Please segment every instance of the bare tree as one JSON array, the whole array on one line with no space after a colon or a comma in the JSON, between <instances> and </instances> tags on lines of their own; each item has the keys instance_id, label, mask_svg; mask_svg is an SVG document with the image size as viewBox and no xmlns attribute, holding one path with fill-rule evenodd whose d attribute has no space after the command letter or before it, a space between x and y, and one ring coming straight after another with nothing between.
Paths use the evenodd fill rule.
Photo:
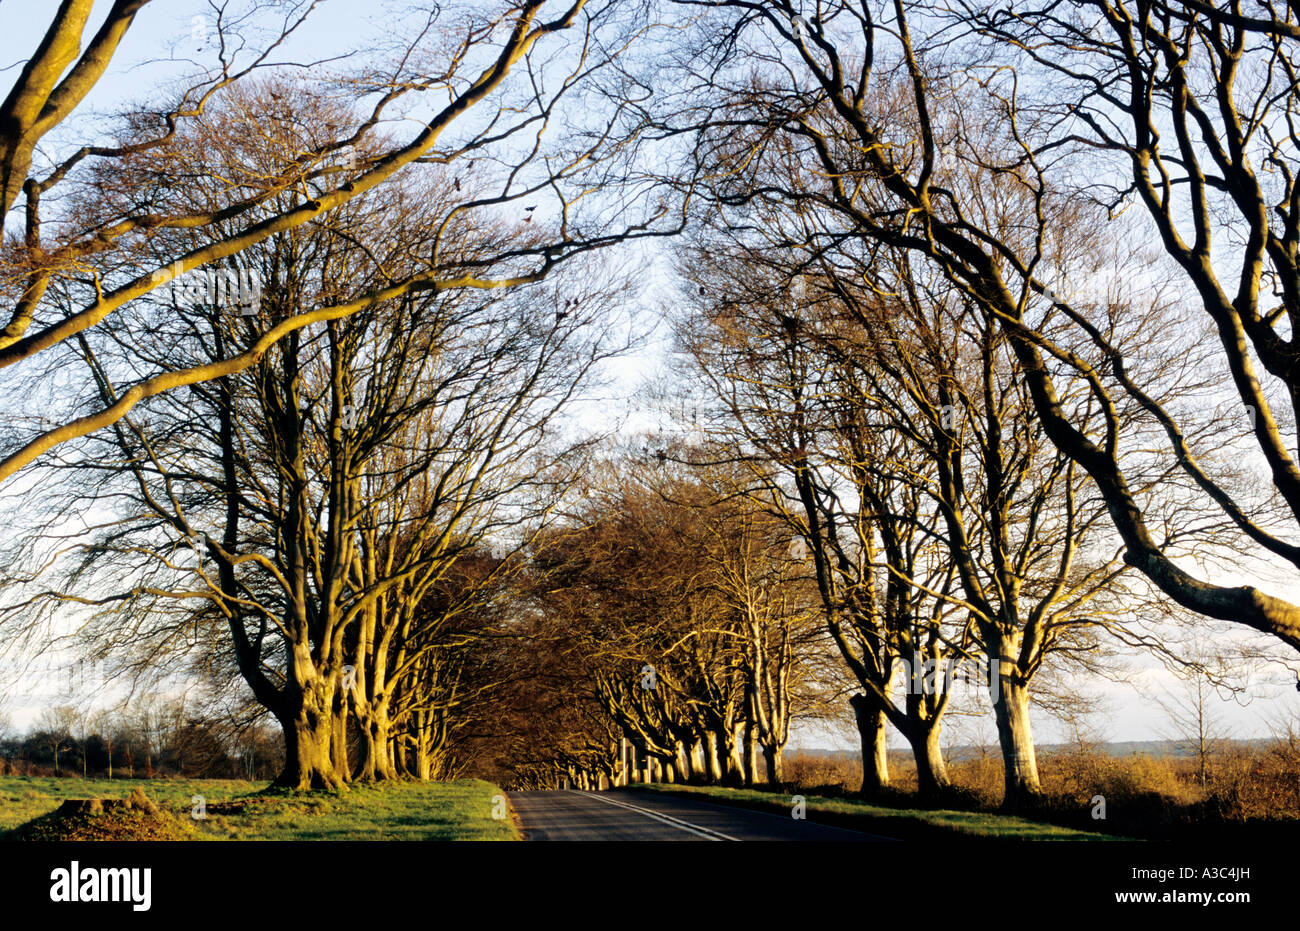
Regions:
<instances>
[{"instance_id":1,"label":"bare tree","mask_svg":"<svg viewBox=\"0 0 1300 931\"><path fill-rule=\"evenodd\" d=\"M863 691L867 709L854 708L863 740L864 790L874 790L887 782L883 727L886 719L900 729L914 749L922 791L933 795L948 784L939 738L949 691L933 687L936 671L950 667L950 659L970 656L970 619L949 597L958 578L936 544L943 515L910 476L934 468L919 451L882 419L882 403L859 367L845 355L834 357L820 350L817 322L805 301L791 294L790 280L776 264L743 244L729 249L715 238L698 249L690 278L702 297L695 316L682 322L682 342L696 373L725 411L737 440L762 464L772 463L781 479L756 474L765 499L808 546L830 635ZM901 709L890 698L898 660L906 668Z\"/></svg>"},{"instance_id":2,"label":"bare tree","mask_svg":"<svg viewBox=\"0 0 1300 931\"><path fill-rule=\"evenodd\" d=\"M1226 741L1226 735L1218 708L1219 703L1223 700L1211 679L1201 669L1192 669L1181 679L1181 692L1172 692L1165 698L1156 698L1157 704L1164 710L1168 723L1169 737L1181 752L1188 753L1195 759L1199 784L1204 791L1208 785L1208 776L1211 760L1220 754Z\"/></svg>"},{"instance_id":3,"label":"bare tree","mask_svg":"<svg viewBox=\"0 0 1300 931\"><path fill-rule=\"evenodd\" d=\"M724 49L700 47L703 109L677 106L676 131L719 130L711 138L729 164L750 164L758 152L788 150L817 164L816 183L794 193L799 200L839 216L852 234L924 255L1006 331L1047 437L1094 479L1124 546L1124 558L1184 608L1263 631L1300 647L1300 609L1284 598L1187 568L1166 536L1170 511L1189 502L1233 534L1205 554L1219 570L1247 563L1258 579L1274 564L1300 565L1293 540L1300 478L1286 434L1295 420L1296 380L1289 347L1297 305L1294 139L1287 127L1298 102L1287 51L1297 28L1289 6L1250 17L1231 4L1071 2L1024 11L957 3L952 16L932 16L929 5L827 3L807 22L793 3L712 2L709 28L735 37ZM1093 292L1080 272L1105 238L1133 243L1152 232L1203 314L1163 313L1161 353L1134 354L1125 339L1149 324L1135 302ZM1168 392L1188 351L1213 362L1214 369L1192 374L1199 391ZM1222 448L1248 442L1260 481ZM1111 219L1129 201L1140 202L1147 226ZM1143 480L1152 466L1181 476L1153 491ZM1226 398L1236 415L1204 420ZM724 175L730 195L743 198L736 175ZM1137 411L1144 429L1134 434L1124 411ZM762 62L781 62L759 78L754 71ZM1146 453L1153 438L1159 440L1159 457Z\"/></svg>"},{"instance_id":4,"label":"bare tree","mask_svg":"<svg viewBox=\"0 0 1300 931\"><path fill-rule=\"evenodd\" d=\"M115 433L116 454L127 469L93 467L106 487L119 484L131 507L105 536L83 550L87 567L128 563L152 581L118 591L93 599L107 608L100 631L110 645L147 644L144 670L156 665L158 644L225 645L256 698L282 722L288 757L280 781L291 786L334 786L351 771L344 750L347 708L353 709L363 730L363 778L391 775L387 708L400 676L428 670L441 623L462 610L452 603L438 618L417 617L432 589L487 536L533 521L534 506L546 510L545 491L573 480L564 453L544 439L545 430L609 350L594 323L604 312L602 298L589 288L582 306L557 315L560 299L549 289L502 299L427 294L421 300L404 299L306 335L293 334L241 379L170 396L147 426L132 419ZM319 281L364 281L357 251L341 247L336 230L312 239L271 240L256 252L269 264L282 263L291 275L266 301L318 301ZM219 355L225 342L241 339L240 328L199 311L192 351ZM313 251L326 256L318 273L297 257ZM400 255L411 243L394 231L387 248ZM478 597L471 586L462 595L466 604ZM377 236L357 227L358 241Z\"/></svg>"},{"instance_id":5,"label":"bare tree","mask_svg":"<svg viewBox=\"0 0 1300 931\"><path fill-rule=\"evenodd\" d=\"M75 747L73 732L76 727L79 713L75 707L70 705L61 705L44 709L38 717L36 724L38 731L45 735L47 745L52 753L56 776L60 774L59 753L63 750Z\"/></svg>"},{"instance_id":6,"label":"bare tree","mask_svg":"<svg viewBox=\"0 0 1300 931\"><path fill-rule=\"evenodd\" d=\"M120 709L101 709L91 716L90 730L101 739L107 760L107 778L113 779L113 761L115 751L121 750L122 740L122 735L119 728L120 720Z\"/></svg>"},{"instance_id":7,"label":"bare tree","mask_svg":"<svg viewBox=\"0 0 1300 931\"><path fill-rule=\"evenodd\" d=\"M706 493L703 501L682 500L672 486L659 489L675 504L700 508L699 529L693 534L712 577L712 583L736 617L734 621L741 643L746 682L744 747L741 754L746 785L755 782L753 750L762 749L766 783L777 787L783 783L783 755L794 720L813 716L823 687L816 656L831 646L822 633L820 602L806 562L791 555L788 523L749 494L751 478L749 467L732 465L695 469L695 479ZM692 450L676 453L688 460L713 458L716 451Z\"/></svg>"},{"instance_id":8,"label":"bare tree","mask_svg":"<svg viewBox=\"0 0 1300 931\"><path fill-rule=\"evenodd\" d=\"M126 113L114 139L52 151L46 165L33 162L38 143L65 119L98 81L139 11L158 8L145 0L117 0L90 45L77 57L92 5L91 0L64 0L7 97L0 160L6 219L14 212L23 219L23 239L6 244L3 270L11 307L0 340L0 369L12 369L9 387L28 405L44 405L44 419L16 417L0 454L1 481L61 444L115 424L139 403L166 391L246 371L287 335L414 292L499 287L539 279L570 254L648 228L671 213L666 204L646 217L606 198L597 230L583 218L593 176L632 151L625 110L569 109L569 101L602 76L639 24L613 21L614 3L525 1L485 15L430 6L396 56L327 80L353 97L332 120L303 119L302 99L329 97L331 83L315 81L313 64L279 67L260 104L247 91L249 78L271 69L271 52L298 29L317 3L257 4L237 16L233 3L214 3L217 61L200 69L190 86L158 110ZM437 259L349 299L259 323L255 337L233 354L162 372L134 363L128 381L109 398L51 405L54 370L87 344L102 352L101 328L140 298L198 268L232 259L249 247L322 219L344 204L387 183L402 184L416 164L448 165L449 184L465 193L445 218L450 227L464 214L489 215L503 209L532 213L521 201L546 198L551 236L512 236L489 260L451 270ZM381 139L377 126L423 94L434 106L410 139ZM279 19L270 43L235 41L237 29L261 26ZM565 120L572 132L562 145L548 146L548 126ZM479 181L493 163L506 165L490 194ZM208 181L207 195L196 201L187 182ZM511 76L522 69L532 76L516 88ZM75 189L84 192L74 200L56 195ZM290 72L302 79L295 89L286 84ZM131 364L131 344L120 346Z\"/></svg>"}]
</instances>

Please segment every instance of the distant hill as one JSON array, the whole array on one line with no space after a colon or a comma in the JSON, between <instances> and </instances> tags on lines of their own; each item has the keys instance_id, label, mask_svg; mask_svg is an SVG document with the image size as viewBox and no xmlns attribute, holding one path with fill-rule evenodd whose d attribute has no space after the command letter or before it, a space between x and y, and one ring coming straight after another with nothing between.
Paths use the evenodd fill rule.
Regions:
<instances>
[{"instance_id":1,"label":"distant hill","mask_svg":"<svg viewBox=\"0 0 1300 931\"><path fill-rule=\"evenodd\" d=\"M1166 740L1108 742L1097 745L1097 749L1113 757L1147 755L1155 758L1164 757L1189 757L1195 755L1191 747L1182 742ZM996 745L982 748L974 745L961 745L945 748L944 753L945 759L952 761L975 759L985 755L997 759L1000 753ZM791 748L787 753L830 759L861 760L859 751L813 748ZM1267 746L1274 742L1270 737L1228 741L1231 745L1244 749L1253 749ZM1037 750L1040 757L1073 750L1074 746L1070 744L1038 744ZM905 748L890 747L890 754L908 757L911 753Z\"/></svg>"}]
</instances>

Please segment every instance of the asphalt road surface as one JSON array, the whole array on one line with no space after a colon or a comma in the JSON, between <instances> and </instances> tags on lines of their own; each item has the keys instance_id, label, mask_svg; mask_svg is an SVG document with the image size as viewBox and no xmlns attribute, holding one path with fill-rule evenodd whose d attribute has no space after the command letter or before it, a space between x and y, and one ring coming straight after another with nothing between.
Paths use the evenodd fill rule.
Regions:
<instances>
[{"instance_id":1,"label":"asphalt road surface","mask_svg":"<svg viewBox=\"0 0 1300 931\"><path fill-rule=\"evenodd\" d=\"M590 792L559 790L509 793L510 800L521 821L525 840L613 841L884 841L890 838L747 809L638 791Z\"/></svg>"}]
</instances>

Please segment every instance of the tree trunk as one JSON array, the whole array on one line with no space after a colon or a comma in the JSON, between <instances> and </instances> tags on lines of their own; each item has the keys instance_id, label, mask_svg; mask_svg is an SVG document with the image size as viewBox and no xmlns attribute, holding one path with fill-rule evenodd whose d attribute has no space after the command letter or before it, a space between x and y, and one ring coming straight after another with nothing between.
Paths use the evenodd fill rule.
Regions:
<instances>
[{"instance_id":1,"label":"tree trunk","mask_svg":"<svg viewBox=\"0 0 1300 931\"><path fill-rule=\"evenodd\" d=\"M425 740L418 735L413 739L414 749L414 775L420 782L428 782L430 778L432 761Z\"/></svg>"},{"instance_id":2,"label":"tree trunk","mask_svg":"<svg viewBox=\"0 0 1300 931\"><path fill-rule=\"evenodd\" d=\"M348 756L347 735L348 710L345 690L339 689L335 694L331 725L332 730L331 741L331 759L333 768L341 782L351 782L351 768Z\"/></svg>"},{"instance_id":3,"label":"tree trunk","mask_svg":"<svg viewBox=\"0 0 1300 931\"><path fill-rule=\"evenodd\" d=\"M756 781L755 750L755 739L753 722L748 722L745 727L741 751L743 764L743 779L745 787L752 787Z\"/></svg>"},{"instance_id":4,"label":"tree trunk","mask_svg":"<svg viewBox=\"0 0 1300 931\"><path fill-rule=\"evenodd\" d=\"M724 785L733 786L740 786L744 781L736 754L736 743L730 731L724 726L717 729L714 733L713 740L717 747L717 757L721 772L721 780Z\"/></svg>"},{"instance_id":5,"label":"tree trunk","mask_svg":"<svg viewBox=\"0 0 1300 931\"><path fill-rule=\"evenodd\" d=\"M273 784L277 786L300 790L319 789L335 790L341 787L341 783L333 767L330 748L333 716L323 707L319 707L309 691L302 699L295 712L280 719L285 739L285 759L284 768Z\"/></svg>"},{"instance_id":6,"label":"tree trunk","mask_svg":"<svg viewBox=\"0 0 1300 931\"><path fill-rule=\"evenodd\" d=\"M764 745L762 749L765 764L766 776L766 781L769 786L778 787L783 783L783 748L775 745Z\"/></svg>"},{"instance_id":7,"label":"tree trunk","mask_svg":"<svg viewBox=\"0 0 1300 931\"><path fill-rule=\"evenodd\" d=\"M393 780L395 773L391 761L391 727L388 712L388 701L386 697L358 709L358 716L361 759L358 778L365 781Z\"/></svg>"},{"instance_id":8,"label":"tree trunk","mask_svg":"<svg viewBox=\"0 0 1300 931\"><path fill-rule=\"evenodd\" d=\"M950 785L939 742L940 730L938 726L928 728L918 727L907 735L915 760L917 769L918 791L922 799L929 801L937 798Z\"/></svg>"},{"instance_id":9,"label":"tree trunk","mask_svg":"<svg viewBox=\"0 0 1300 931\"><path fill-rule=\"evenodd\" d=\"M996 680L990 675L990 692L996 682L997 694L991 694L1004 765L1004 808L1014 810L1041 792L1030 719L1027 687L1017 681L1011 661L1003 661L1004 670L997 673Z\"/></svg>"},{"instance_id":10,"label":"tree trunk","mask_svg":"<svg viewBox=\"0 0 1300 931\"><path fill-rule=\"evenodd\" d=\"M883 711L867 695L858 693L849 698L854 712L862 746L863 778L860 794L868 796L878 793L889 785L889 777L886 735L887 720Z\"/></svg>"},{"instance_id":11,"label":"tree trunk","mask_svg":"<svg viewBox=\"0 0 1300 931\"><path fill-rule=\"evenodd\" d=\"M708 781L707 753L702 742L697 741L691 744L688 749L687 756L689 767L689 781L693 783L704 783Z\"/></svg>"},{"instance_id":12,"label":"tree trunk","mask_svg":"<svg viewBox=\"0 0 1300 931\"><path fill-rule=\"evenodd\" d=\"M705 774L708 782L715 784L721 784L723 775L718 750L718 745L714 735L706 732L702 739L707 770Z\"/></svg>"}]
</instances>

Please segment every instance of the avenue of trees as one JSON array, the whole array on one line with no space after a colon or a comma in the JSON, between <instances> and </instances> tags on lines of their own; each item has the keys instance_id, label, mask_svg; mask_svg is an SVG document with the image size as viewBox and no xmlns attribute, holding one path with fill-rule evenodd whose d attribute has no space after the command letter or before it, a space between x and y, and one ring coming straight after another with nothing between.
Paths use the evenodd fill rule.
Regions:
<instances>
[{"instance_id":1,"label":"avenue of trees","mask_svg":"<svg viewBox=\"0 0 1300 931\"><path fill-rule=\"evenodd\" d=\"M1147 650L1209 695L1225 678L1182 642L1217 635L1285 669L1300 648L1300 605L1285 593L1300 567L1300 474L1295 433L1300 391L1300 92L1295 89L1300 20L1291 6L1074 0L1036 5L890 0L508 0L484 6L395 5L385 51L302 61L298 34L324 13L317 2L215 2L203 8L204 46L143 103L92 122L80 108L159 0L61 0L0 108L0 178L5 198L0 345L0 494L10 515L0 572L0 637L14 655L70 644L140 687L199 681L243 729L178 722L168 740L242 767L237 736L275 722L282 787L334 789L351 780L446 779L474 770L523 786L602 786L631 778L781 786L785 752L799 728L856 727L865 794L890 787L889 734L907 742L922 796L940 799L950 784L941 743L952 715L989 712L995 723L1009 808L1041 793L1031 710L1069 713L1072 682L1112 674L1116 652ZM667 360L646 392L659 432L618 422L609 374L644 342L653 307ZM23 752L86 768L88 734L49 712ZM161 739L124 719L94 733L162 760Z\"/></svg>"}]
</instances>

